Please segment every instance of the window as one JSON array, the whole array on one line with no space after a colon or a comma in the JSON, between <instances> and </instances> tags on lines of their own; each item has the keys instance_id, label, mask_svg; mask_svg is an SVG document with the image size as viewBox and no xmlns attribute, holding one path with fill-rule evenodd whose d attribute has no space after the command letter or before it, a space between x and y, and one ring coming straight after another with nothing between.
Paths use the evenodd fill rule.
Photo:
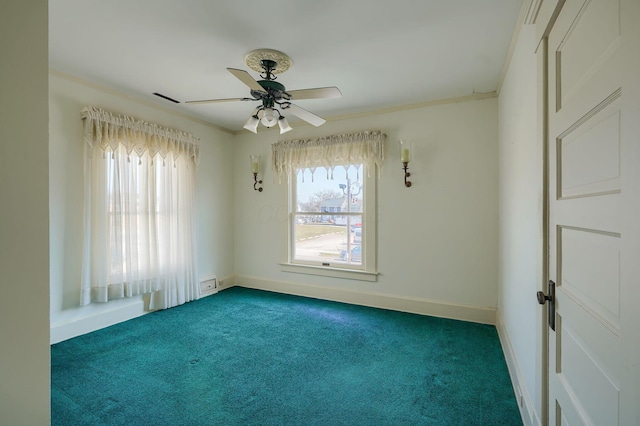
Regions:
<instances>
[{"instance_id":1,"label":"window","mask_svg":"<svg viewBox=\"0 0 640 426\"><path fill-rule=\"evenodd\" d=\"M197 266L195 254L194 215L195 168L199 151L197 139L191 135L89 107L83 110L82 116L85 121L85 222L81 303L106 302L115 298L129 297L151 293L149 309L167 308L198 298Z\"/></svg>"},{"instance_id":2,"label":"window","mask_svg":"<svg viewBox=\"0 0 640 426\"><path fill-rule=\"evenodd\" d=\"M287 173L289 186L286 259L281 265L285 271L373 281L377 279L376 256L376 176L383 157L383 144L385 135L380 132L364 132L355 134L336 135L314 140L279 142L273 145L274 169L279 174Z\"/></svg>"},{"instance_id":3,"label":"window","mask_svg":"<svg viewBox=\"0 0 640 426\"><path fill-rule=\"evenodd\" d=\"M126 283L131 287L136 283L145 283L144 287L134 293L145 293L151 291L154 287L151 282L163 274L161 265L178 267L179 260L172 254L171 247L176 244L180 237L179 233L185 231L181 223L190 219L190 212L184 212L188 207L178 201L191 190L192 183L186 184L187 178L181 175L187 167L179 158L174 160L172 154L166 160L153 161L146 155L132 162L124 147L120 146L104 158L107 209L108 213L106 217L107 226L106 231L109 236L109 256L105 259L108 263L110 286Z\"/></svg>"},{"instance_id":4,"label":"window","mask_svg":"<svg viewBox=\"0 0 640 426\"><path fill-rule=\"evenodd\" d=\"M290 234L292 238L292 262L319 266L358 269L363 269L362 247L363 221L366 217L364 206L367 186L362 180L361 174L364 164L345 165L344 170L335 170L333 179L325 177L328 173L325 168L317 169L314 177L308 170L298 169L292 201L293 208Z\"/></svg>"}]
</instances>

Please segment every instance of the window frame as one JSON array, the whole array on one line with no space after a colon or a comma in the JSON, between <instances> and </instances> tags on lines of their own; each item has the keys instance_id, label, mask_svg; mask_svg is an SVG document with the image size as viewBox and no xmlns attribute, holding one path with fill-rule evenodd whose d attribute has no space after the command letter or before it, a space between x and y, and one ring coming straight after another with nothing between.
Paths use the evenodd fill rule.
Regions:
<instances>
[{"instance_id":1,"label":"window frame","mask_svg":"<svg viewBox=\"0 0 640 426\"><path fill-rule=\"evenodd\" d=\"M295 235L296 215L305 213L296 211L297 178L298 173L305 168L295 168L287 181L287 219L284 224L283 232L286 236L284 245L285 261L280 263L282 271L288 272L365 281L377 281L377 175L377 167L368 167L365 162L361 162L362 167L360 171L364 189L362 207L362 212L352 212L353 216L360 216L363 230L361 244L362 253L361 260L361 267L355 269L352 265L336 263L329 265L323 265L319 262L294 260L295 246ZM340 216L346 213L340 211Z\"/></svg>"}]
</instances>

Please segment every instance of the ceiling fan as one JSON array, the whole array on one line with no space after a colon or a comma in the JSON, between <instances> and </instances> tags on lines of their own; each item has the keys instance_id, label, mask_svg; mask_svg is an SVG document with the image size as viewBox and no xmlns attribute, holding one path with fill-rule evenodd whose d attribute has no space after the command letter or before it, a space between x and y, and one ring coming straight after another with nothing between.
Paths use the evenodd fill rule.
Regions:
<instances>
[{"instance_id":1,"label":"ceiling fan","mask_svg":"<svg viewBox=\"0 0 640 426\"><path fill-rule=\"evenodd\" d=\"M233 68L226 69L249 88L251 97L186 101L187 104L197 104L240 101L257 101L261 103L254 111L243 127L248 130L257 133L257 127L260 122L266 127L273 127L276 123L280 126L280 134L293 130L280 110L287 110L292 114L315 126L323 125L326 120L292 103L293 100L328 98L339 98L343 96L337 87L326 87L287 91L284 85L276 81L276 74L282 73L290 68L292 61L287 55L279 51L271 49L258 49L248 53L244 62L253 70L260 73L261 80L256 80L246 71Z\"/></svg>"}]
</instances>

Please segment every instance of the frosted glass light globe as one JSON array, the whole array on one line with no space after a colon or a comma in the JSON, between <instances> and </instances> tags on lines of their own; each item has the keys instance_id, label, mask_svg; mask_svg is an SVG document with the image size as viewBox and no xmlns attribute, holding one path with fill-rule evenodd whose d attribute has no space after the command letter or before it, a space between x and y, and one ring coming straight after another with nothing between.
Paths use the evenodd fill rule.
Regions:
<instances>
[{"instance_id":1,"label":"frosted glass light globe","mask_svg":"<svg viewBox=\"0 0 640 426\"><path fill-rule=\"evenodd\" d=\"M277 124L278 120L278 118L275 113L275 111L271 108L266 108L263 115L261 119L262 124L266 127L272 127Z\"/></svg>"}]
</instances>

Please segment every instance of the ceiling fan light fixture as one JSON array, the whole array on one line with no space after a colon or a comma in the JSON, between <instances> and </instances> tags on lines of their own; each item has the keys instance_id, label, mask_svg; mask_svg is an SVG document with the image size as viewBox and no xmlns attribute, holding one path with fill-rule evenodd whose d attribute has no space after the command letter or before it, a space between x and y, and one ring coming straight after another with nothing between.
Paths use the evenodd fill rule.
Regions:
<instances>
[{"instance_id":1,"label":"ceiling fan light fixture","mask_svg":"<svg viewBox=\"0 0 640 426\"><path fill-rule=\"evenodd\" d=\"M255 115L250 116L243 127L244 128L252 132L257 134L257 129L259 122L259 120L257 114Z\"/></svg>"},{"instance_id":2,"label":"ceiling fan light fixture","mask_svg":"<svg viewBox=\"0 0 640 426\"><path fill-rule=\"evenodd\" d=\"M284 116L280 116L278 120L278 124L280 128L280 134L283 134L289 131L293 130Z\"/></svg>"},{"instance_id":3,"label":"ceiling fan light fixture","mask_svg":"<svg viewBox=\"0 0 640 426\"><path fill-rule=\"evenodd\" d=\"M276 115L274 110L271 108L265 108L262 116L261 121L264 126L269 128L275 126L278 121L278 119Z\"/></svg>"}]
</instances>

